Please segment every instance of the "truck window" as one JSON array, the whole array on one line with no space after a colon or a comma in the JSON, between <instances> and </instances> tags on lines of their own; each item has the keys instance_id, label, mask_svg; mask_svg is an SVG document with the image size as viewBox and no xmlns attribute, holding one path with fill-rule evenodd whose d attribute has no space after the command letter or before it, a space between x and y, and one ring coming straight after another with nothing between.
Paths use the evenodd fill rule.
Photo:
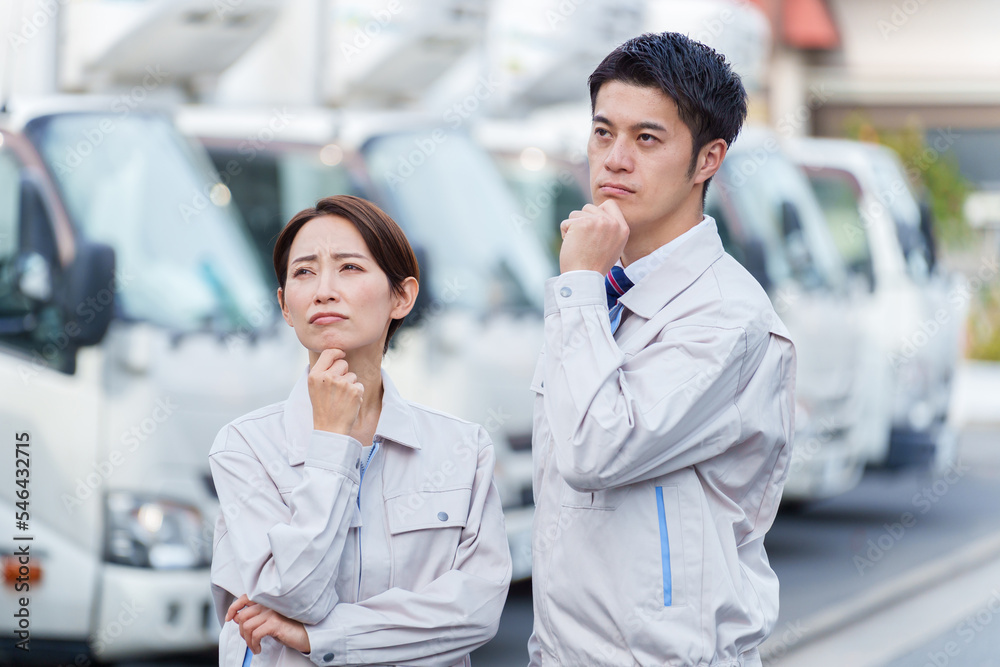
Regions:
<instances>
[{"instance_id":1,"label":"truck window","mask_svg":"<svg viewBox=\"0 0 1000 667\"><path fill-rule=\"evenodd\" d=\"M253 243L264 273L268 278L272 288L277 288L277 282L273 275L272 252L277 237L287 221L300 210L315 205L320 198L340 194L361 195L342 165L330 166L320 161L320 149L312 147L292 148L276 147L256 153L252 159L239 152L236 145L206 145L213 163L232 193L233 202L236 206Z\"/></svg>"}]
</instances>

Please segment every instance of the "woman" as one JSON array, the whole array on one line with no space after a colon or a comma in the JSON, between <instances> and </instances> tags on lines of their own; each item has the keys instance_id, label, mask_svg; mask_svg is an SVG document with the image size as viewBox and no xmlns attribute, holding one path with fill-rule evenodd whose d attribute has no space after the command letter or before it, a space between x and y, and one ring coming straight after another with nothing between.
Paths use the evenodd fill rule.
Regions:
<instances>
[{"instance_id":1,"label":"woman","mask_svg":"<svg viewBox=\"0 0 1000 667\"><path fill-rule=\"evenodd\" d=\"M389 340L412 308L418 292L418 266L412 249L397 224L373 204L355 197L335 195L294 216L279 235L273 255L282 314L309 353L309 366L286 401L245 415L223 428L212 447L210 463L222 510L216 528L212 574L213 593L221 624L220 665L242 665L249 646L253 665L470 665L469 653L495 635L510 580L511 566L499 496L492 481L495 451L483 427L403 400L380 365Z\"/></svg>"}]
</instances>

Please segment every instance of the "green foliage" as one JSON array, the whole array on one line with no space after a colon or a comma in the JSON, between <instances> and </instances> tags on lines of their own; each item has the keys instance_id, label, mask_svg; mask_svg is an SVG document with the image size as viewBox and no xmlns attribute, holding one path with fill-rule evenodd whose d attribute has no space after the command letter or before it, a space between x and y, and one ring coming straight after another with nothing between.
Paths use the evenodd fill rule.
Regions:
<instances>
[{"instance_id":1,"label":"green foliage","mask_svg":"<svg viewBox=\"0 0 1000 667\"><path fill-rule=\"evenodd\" d=\"M847 133L851 138L882 144L895 150L901 158L915 191L925 193L933 212L936 237L943 246L952 248L968 245L974 238L964 214L965 199L973 189L973 184L963 176L953 153L947 151L947 135L942 134L933 142L929 142L923 129L916 123L911 122L901 130L877 130L862 114L853 114L847 122ZM940 151L941 143L940 139L945 139L945 152Z\"/></svg>"},{"instance_id":2,"label":"green foliage","mask_svg":"<svg viewBox=\"0 0 1000 667\"><path fill-rule=\"evenodd\" d=\"M968 323L968 357L975 359L1000 361L1000 286L995 281L983 286L979 293L970 305L970 311Z\"/></svg>"}]
</instances>

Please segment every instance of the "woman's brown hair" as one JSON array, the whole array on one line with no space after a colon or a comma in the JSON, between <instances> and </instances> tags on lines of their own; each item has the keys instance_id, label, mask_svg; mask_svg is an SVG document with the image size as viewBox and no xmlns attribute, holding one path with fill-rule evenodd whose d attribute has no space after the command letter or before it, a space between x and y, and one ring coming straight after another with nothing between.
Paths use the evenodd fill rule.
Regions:
<instances>
[{"instance_id":1,"label":"woman's brown hair","mask_svg":"<svg viewBox=\"0 0 1000 667\"><path fill-rule=\"evenodd\" d=\"M321 216L337 216L345 219L353 225L361 235L377 264L387 276L393 293L399 295L403 293L402 285L405 279L412 276L419 281L419 268L415 254L403 231L394 220L374 204L364 199L348 195L337 195L320 199L314 207L304 209L291 218L277 237L273 253L274 271L283 293L286 283L290 249L297 232L308 222ZM389 325L384 351L388 349L389 342L404 320L395 318Z\"/></svg>"}]
</instances>

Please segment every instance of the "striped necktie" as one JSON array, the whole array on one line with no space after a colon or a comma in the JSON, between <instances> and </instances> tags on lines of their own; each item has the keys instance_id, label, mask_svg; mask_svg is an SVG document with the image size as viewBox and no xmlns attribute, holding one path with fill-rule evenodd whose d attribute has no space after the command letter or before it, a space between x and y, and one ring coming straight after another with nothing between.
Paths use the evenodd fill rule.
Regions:
<instances>
[{"instance_id":1,"label":"striped necktie","mask_svg":"<svg viewBox=\"0 0 1000 667\"><path fill-rule=\"evenodd\" d=\"M611 329L614 334L621 322L623 307L619 302L619 298L635 284L626 275L624 269L620 266L614 265L605 279Z\"/></svg>"}]
</instances>

